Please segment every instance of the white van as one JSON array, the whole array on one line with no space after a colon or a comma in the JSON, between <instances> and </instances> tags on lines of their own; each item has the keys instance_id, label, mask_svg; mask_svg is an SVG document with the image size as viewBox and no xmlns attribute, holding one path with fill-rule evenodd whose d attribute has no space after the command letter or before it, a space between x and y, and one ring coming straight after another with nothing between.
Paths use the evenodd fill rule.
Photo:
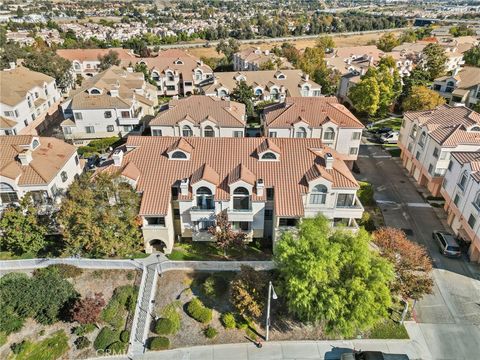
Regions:
<instances>
[{"instance_id":1,"label":"white van","mask_svg":"<svg viewBox=\"0 0 480 360\"><path fill-rule=\"evenodd\" d=\"M390 132L383 135L382 135L380 139L381 143L394 144L398 143L399 133L398 131L390 131Z\"/></svg>"}]
</instances>

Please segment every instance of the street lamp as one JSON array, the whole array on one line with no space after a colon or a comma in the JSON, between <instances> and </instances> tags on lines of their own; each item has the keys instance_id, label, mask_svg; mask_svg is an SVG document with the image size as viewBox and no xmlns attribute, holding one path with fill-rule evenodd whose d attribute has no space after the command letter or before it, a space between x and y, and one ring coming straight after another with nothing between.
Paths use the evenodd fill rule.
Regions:
<instances>
[{"instance_id":1,"label":"street lamp","mask_svg":"<svg viewBox=\"0 0 480 360\"><path fill-rule=\"evenodd\" d=\"M266 327L266 335L265 340L268 341L269 339L270 315L271 301L271 299L275 300L279 299L275 291L271 281L269 281L268 294L267 308Z\"/></svg>"}]
</instances>

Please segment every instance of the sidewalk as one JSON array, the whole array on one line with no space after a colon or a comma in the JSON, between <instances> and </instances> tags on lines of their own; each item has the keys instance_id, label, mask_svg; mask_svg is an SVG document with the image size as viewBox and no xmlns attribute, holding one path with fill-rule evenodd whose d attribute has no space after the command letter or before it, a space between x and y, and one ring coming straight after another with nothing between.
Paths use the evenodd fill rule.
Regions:
<instances>
[{"instance_id":1,"label":"sidewalk","mask_svg":"<svg viewBox=\"0 0 480 360\"><path fill-rule=\"evenodd\" d=\"M134 359L186 360L285 360L302 359L335 360L340 359L341 354L350 352L354 349L361 350L374 350L381 351L386 353L407 354L411 360L418 359L429 359L429 357L423 357L421 347L411 340L350 340L340 341L287 341L263 343L262 349L258 349L254 344L250 343L215 345L202 346L155 352L148 352L140 357Z\"/></svg>"}]
</instances>

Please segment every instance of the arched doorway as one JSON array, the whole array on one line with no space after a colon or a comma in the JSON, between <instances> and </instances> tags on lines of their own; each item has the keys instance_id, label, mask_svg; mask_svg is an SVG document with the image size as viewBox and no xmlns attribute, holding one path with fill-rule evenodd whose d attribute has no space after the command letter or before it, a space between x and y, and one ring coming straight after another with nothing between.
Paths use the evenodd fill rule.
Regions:
<instances>
[{"instance_id":1,"label":"arched doorway","mask_svg":"<svg viewBox=\"0 0 480 360\"><path fill-rule=\"evenodd\" d=\"M158 239L153 239L155 240L151 240L149 243L152 248L153 252L160 252L164 253L167 247L166 243L162 240Z\"/></svg>"}]
</instances>

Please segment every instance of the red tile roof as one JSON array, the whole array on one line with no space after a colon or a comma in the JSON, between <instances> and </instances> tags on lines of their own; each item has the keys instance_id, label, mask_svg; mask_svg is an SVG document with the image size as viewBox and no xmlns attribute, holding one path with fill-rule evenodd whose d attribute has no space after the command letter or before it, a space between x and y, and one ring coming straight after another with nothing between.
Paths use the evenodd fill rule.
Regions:
<instances>
[{"instance_id":1,"label":"red tile roof","mask_svg":"<svg viewBox=\"0 0 480 360\"><path fill-rule=\"evenodd\" d=\"M358 184L339 154L331 149L323 149L321 139L294 139L288 138L268 139L280 149L282 154L280 161L260 161L256 155L256 151L266 138L206 138L196 137L187 139L192 147L189 160L171 160L165 155L166 151L183 138L173 137L159 137L129 136L125 147L131 149L124 155L122 166L133 163L141 174L137 183L137 190L143 194L140 215L166 215L171 202L171 188L184 178L189 178L191 183L201 178L217 181L216 173L218 176L218 184L215 196L216 200L229 200L229 184L234 179L242 179L251 184L262 178L266 188L274 188L274 199L277 216L295 216L300 217L304 215L303 195L308 192L307 174L313 166L329 174L333 188L358 189ZM323 154L327 152L332 153L334 158L332 169L326 170ZM100 171L117 171L117 168L111 164ZM263 201L265 197L259 197L254 190L252 201ZM190 195L181 199L192 199Z\"/></svg>"},{"instance_id":2,"label":"red tile roof","mask_svg":"<svg viewBox=\"0 0 480 360\"><path fill-rule=\"evenodd\" d=\"M364 126L346 107L338 103L337 97L289 97L284 103L276 104L266 107L264 111L266 126L273 128L281 128L290 127L294 124L300 121L304 121L311 126L317 128L321 127L326 121L331 121L340 127L349 128L363 128Z\"/></svg>"}]
</instances>

